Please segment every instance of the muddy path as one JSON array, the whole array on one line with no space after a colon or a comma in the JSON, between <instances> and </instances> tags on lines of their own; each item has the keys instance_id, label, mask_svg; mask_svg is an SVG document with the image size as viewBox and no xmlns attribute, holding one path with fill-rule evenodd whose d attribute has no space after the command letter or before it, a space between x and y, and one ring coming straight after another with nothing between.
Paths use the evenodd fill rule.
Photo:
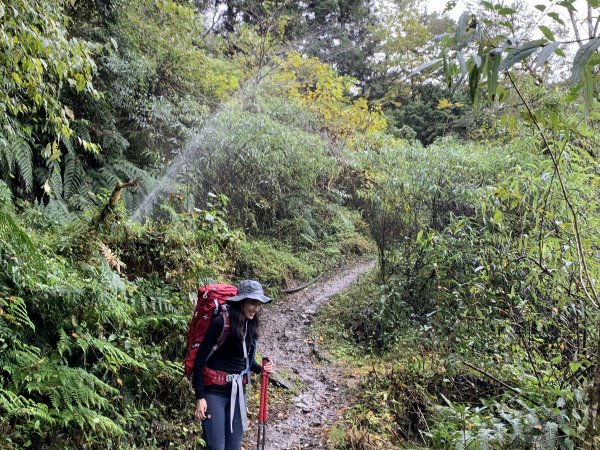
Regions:
<instances>
[{"instance_id":1,"label":"muddy path","mask_svg":"<svg viewBox=\"0 0 600 450\"><path fill-rule=\"evenodd\" d=\"M310 339L309 328L321 304L332 296L349 288L360 276L374 267L374 262L369 261L336 270L300 292L285 295L263 311L260 342L260 349L263 354L271 356L278 371L289 374L300 380L302 386L290 404L281 410L276 407L274 411L270 410L267 433L267 448L271 450L278 449L325 449L324 430L334 423L341 409L346 403L347 380L343 373L342 368L322 360L322 356ZM255 433L257 428L253 425L249 431L247 449L252 449L256 447Z\"/></svg>"}]
</instances>

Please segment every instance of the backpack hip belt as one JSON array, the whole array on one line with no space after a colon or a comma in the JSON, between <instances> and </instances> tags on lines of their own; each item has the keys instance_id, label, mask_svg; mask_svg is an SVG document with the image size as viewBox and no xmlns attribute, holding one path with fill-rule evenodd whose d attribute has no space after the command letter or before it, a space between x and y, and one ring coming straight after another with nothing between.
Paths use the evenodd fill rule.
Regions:
<instances>
[{"instance_id":1,"label":"backpack hip belt","mask_svg":"<svg viewBox=\"0 0 600 450\"><path fill-rule=\"evenodd\" d=\"M243 375L243 384L248 384L248 377L246 373L238 374L231 374L227 372L219 370L212 369L206 366L204 368L203 374L204 386L217 385L221 386L227 384L233 381L235 376L239 375Z\"/></svg>"},{"instance_id":2,"label":"backpack hip belt","mask_svg":"<svg viewBox=\"0 0 600 450\"><path fill-rule=\"evenodd\" d=\"M239 403L240 413L242 424L242 428L245 433L248 429L248 422L246 410L246 401L243 388L243 384L247 384L249 378L247 371L235 374L231 374L227 372L218 370L211 369L205 366L204 369L204 383L206 386L213 385L225 385L231 383L230 404L230 429L233 434L233 421L236 402Z\"/></svg>"}]
</instances>

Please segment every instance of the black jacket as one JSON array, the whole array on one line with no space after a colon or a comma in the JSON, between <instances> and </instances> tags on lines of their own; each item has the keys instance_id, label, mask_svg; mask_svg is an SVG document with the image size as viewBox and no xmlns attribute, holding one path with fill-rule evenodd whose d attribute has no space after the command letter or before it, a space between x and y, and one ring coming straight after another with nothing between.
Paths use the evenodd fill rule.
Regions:
<instances>
[{"instance_id":1,"label":"black jacket","mask_svg":"<svg viewBox=\"0 0 600 450\"><path fill-rule=\"evenodd\" d=\"M229 395L231 391L231 383L224 385L213 385L205 387L203 377L203 369L205 365L214 370L219 370L232 374L236 374L240 373L246 369L243 349L242 340L234 336L231 330L225 342L206 360L211 350L216 343L223 330L224 324L224 315L222 314L212 321L210 325L195 357L192 378L192 384L194 388L196 400L204 397L205 393L213 393ZM252 356L255 344L247 337L246 343L249 357ZM251 362L251 371L255 373L261 373L261 366L253 360Z\"/></svg>"}]
</instances>

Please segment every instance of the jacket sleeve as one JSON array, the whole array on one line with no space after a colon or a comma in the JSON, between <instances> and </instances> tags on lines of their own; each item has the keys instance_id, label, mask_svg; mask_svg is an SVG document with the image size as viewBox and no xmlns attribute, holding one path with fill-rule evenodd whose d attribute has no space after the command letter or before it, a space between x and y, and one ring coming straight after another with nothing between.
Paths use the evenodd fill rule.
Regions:
<instances>
[{"instance_id":1,"label":"jacket sleeve","mask_svg":"<svg viewBox=\"0 0 600 450\"><path fill-rule=\"evenodd\" d=\"M212 321L210 325L195 357L192 375L192 384L194 388L196 400L204 398L205 390L203 378L203 372L204 366L211 350L218 340L223 330L224 324L224 318L222 314Z\"/></svg>"},{"instance_id":2,"label":"jacket sleeve","mask_svg":"<svg viewBox=\"0 0 600 450\"><path fill-rule=\"evenodd\" d=\"M259 374L263 373L262 372L262 366L255 360L253 360L251 364L250 370L254 373Z\"/></svg>"},{"instance_id":3,"label":"jacket sleeve","mask_svg":"<svg viewBox=\"0 0 600 450\"><path fill-rule=\"evenodd\" d=\"M253 343L254 347L253 354L254 352L254 358L251 362L250 369L250 371L256 374L261 374L262 372L262 368L261 364L256 361L256 341L254 344Z\"/></svg>"}]
</instances>

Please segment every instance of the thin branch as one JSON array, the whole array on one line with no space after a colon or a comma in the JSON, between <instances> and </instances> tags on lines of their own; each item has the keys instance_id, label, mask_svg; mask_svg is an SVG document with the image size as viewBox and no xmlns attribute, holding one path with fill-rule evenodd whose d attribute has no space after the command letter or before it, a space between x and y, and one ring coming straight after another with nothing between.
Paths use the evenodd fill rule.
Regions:
<instances>
[{"instance_id":1,"label":"thin branch","mask_svg":"<svg viewBox=\"0 0 600 450\"><path fill-rule=\"evenodd\" d=\"M212 20L212 24L202 35L203 40L205 38L212 32L214 28L217 23L217 19L216 18L221 16L221 14L218 10L218 8L216 8Z\"/></svg>"},{"instance_id":2,"label":"thin branch","mask_svg":"<svg viewBox=\"0 0 600 450\"><path fill-rule=\"evenodd\" d=\"M501 380L495 376L478 367L475 366L461 359L461 363L470 368L491 379L504 387L514 393L525 398L540 407L540 403L537 401L532 399L519 389L512 386Z\"/></svg>"},{"instance_id":3,"label":"thin branch","mask_svg":"<svg viewBox=\"0 0 600 450\"><path fill-rule=\"evenodd\" d=\"M577 25L574 13L573 11L569 10L568 13L575 33L576 39L575 43L578 43L580 47L583 45L580 35Z\"/></svg>"},{"instance_id":4,"label":"thin branch","mask_svg":"<svg viewBox=\"0 0 600 450\"><path fill-rule=\"evenodd\" d=\"M588 35L590 39L593 39L594 35L594 28L593 24L592 7L591 2L588 0L587 3L587 19Z\"/></svg>"}]
</instances>

